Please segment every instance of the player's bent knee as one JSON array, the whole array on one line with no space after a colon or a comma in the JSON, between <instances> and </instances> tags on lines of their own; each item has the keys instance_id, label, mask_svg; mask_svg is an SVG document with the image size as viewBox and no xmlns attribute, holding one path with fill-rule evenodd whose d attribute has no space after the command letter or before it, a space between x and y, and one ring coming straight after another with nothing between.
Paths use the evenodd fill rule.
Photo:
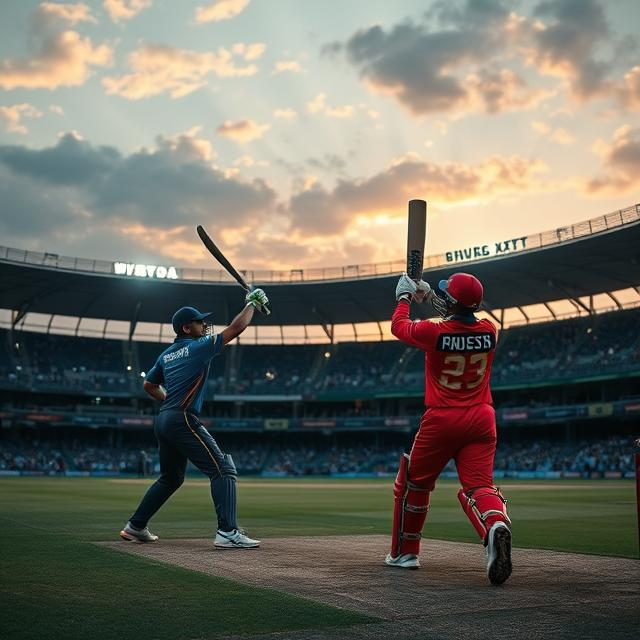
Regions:
<instances>
[{"instance_id":1,"label":"player's bent knee","mask_svg":"<svg viewBox=\"0 0 640 640\"><path fill-rule=\"evenodd\" d=\"M228 477L237 477L237 469L232 457L230 454L224 454L222 464L221 462L220 469L221 475Z\"/></svg>"},{"instance_id":2,"label":"player's bent knee","mask_svg":"<svg viewBox=\"0 0 640 640\"><path fill-rule=\"evenodd\" d=\"M185 478L184 474L177 475L175 474L168 474L162 473L158 481L165 485L169 488L175 491L184 483Z\"/></svg>"}]
</instances>

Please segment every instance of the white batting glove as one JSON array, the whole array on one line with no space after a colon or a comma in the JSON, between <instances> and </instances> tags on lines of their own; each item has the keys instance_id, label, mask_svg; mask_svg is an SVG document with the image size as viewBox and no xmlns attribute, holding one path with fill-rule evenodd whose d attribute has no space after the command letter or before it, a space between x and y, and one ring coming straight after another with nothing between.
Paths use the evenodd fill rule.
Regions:
<instances>
[{"instance_id":1,"label":"white batting glove","mask_svg":"<svg viewBox=\"0 0 640 640\"><path fill-rule=\"evenodd\" d=\"M416 293L413 294L413 300L418 303L422 303L429 296L431 292L431 287L425 280L421 280L416 283L417 289Z\"/></svg>"},{"instance_id":2,"label":"white batting glove","mask_svg":"<svg viewBox=\"0 0 640 640\"><path fill-rule=\"evenodd\" d=\"M268 315L269 311L268 312L267 306L269 301L267 296L263 290L258 288L247 293L245 299L245 303L253 305L255 309L264 314Z\"/></svg>"},{"instance_id":3,"label":"white batting glove","mask_svg":"<svg viewBox=\"0 0 640 640\"><path fill-rule=\"evenodd\" d=\"M404 272L400 277L400 278L396 287L396 300L398 301L402 300L411 301L412 297L418 290L416 283Z\"/></svg>"}]
</instances>

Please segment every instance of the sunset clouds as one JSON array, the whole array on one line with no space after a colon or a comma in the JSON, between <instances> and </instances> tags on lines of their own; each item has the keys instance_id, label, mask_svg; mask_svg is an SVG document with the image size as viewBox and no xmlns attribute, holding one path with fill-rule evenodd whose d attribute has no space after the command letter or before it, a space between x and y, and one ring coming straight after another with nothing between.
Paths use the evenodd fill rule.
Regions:
<instances>
[{"instance_id":1,"label":"sunset clouds","mask_svg":"<svg viewBox=\"0 0 640 640\"><path fill-rule=\"evenodd\" d=\"M113 51L107 44L94 45L90 38L81 36L78 32L66 28L75 24L95 21L88 6L83 4L56 4L47 2L39 5L32 17L32 30L31 47L33 51L30 56L21 58L5 58L0 61L0 89L10 90L18 88L55 90L56 88L82 85L92 73L94 67L105 67L111 63Z\"/></svg>"},{"instance_id":2,"label":"sunset clouds","mask_svg":"<svg viewBox=\"0 0 640 640\"><path fill-rule=\"evenodd\" d=\"M118 22L132 19L141 12L151 6L153 0L103 0L103 5L112 21Z\"/></svg>"},{"instance_id":3,"label":"sunset clouds","mask_svg":"<svg viewBox=\"0 0 640 640\"><path fill-rule=\"evenodd\" d=\"M22 103L9 106L0 106L0 122L4 123L8 132L23 134L27 134L27 128L24 123L24 119L31 118L37 118L42 117L43 113L30 104Z\"/></svg>"},{"instance_id":4,"label":"sunset clouds","mask_svg":"<svg viewBox=\"0 0 640 640\"><path fill-rule=\"evenodd\" d=\"M217 133L221 135L232 139L242 144L247 143L260 138L270 129L270 125L266 124L261 124L249 119L237 121L236 122L226 121L217 128Z\"/></svg>"},{"instance_id":5,"label":"sunset clouds","mask_svg":"<svg viewBox=\"0 0 640 640\"><path fill-rule=\"evenodd\" d=\"M115 94L130 100L137 100L165 93L169 94L174 99L183 97L205 85L207 76L213 74L219 77L244 77L254 75L257 71L255 64L246 61L255 59L260 56L263 49L250 46L236 54L222 47L216 53L176 49L163 45L147 44L130 54L128 62L132 72L118 77L108 77L103 80L103 85L108 94Z\"/></svg>"},{"instance_id":6,"label":"sunset clouds","mask_svg":"<svg viewBox=\"0 0 640 640\"><path fill-rule=\"evenodd\" d=\"M196 22L200 23L215 22L219 22L233 18L242 12L249 4L249 0L217 0L217 1L201 6L196 9Z\"/></svg>"},{"instance_id":7,"label":"sunset clouds","mask_svg":"<svg viewBox=\"0 0 640 640\"><path fill-rule=\"evenodd\" d=\"M196 223L215 225L234 263L253 268L327 266L401 258L408 199L429 200L429 251L441 251L453 242L470 245L511 234L534 233L640 202L640 132L636 123L640 107L640 5L629 0L606 4L603 0L425 0L351 2L332 12L325 4L295 1L203 0L191 3L144 0L103 0L4 4L0 36L0 198L5 212L0 225L3 244L77 255L160 258L207 266L193 232ZM258 258L251 250L257 241L266 247Z\"/></svg>"},{"instance_id":8,"label":"sunset clouds","mask_svg":"<svg viewBox=\"0 0 640 640\"><path fill-rule=\"evenodd\" d=\"M634 188L640 187L640 128L627 125L616 130L611 141L599 140L594 144L593 150L602 160L604 171L601 175L589 181L588 186L589 191L596 192L601 192L621 190L625 191Z\"/></svg>"}]
</instances>

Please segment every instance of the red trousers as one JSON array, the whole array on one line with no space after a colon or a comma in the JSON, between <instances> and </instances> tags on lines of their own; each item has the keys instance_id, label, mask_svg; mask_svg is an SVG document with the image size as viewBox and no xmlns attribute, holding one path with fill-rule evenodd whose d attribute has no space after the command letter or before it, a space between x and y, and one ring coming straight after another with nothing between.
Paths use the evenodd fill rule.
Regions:
<instances>
[{"instance_id":1,"label":"red trousers","mask_svg":"<svg viewBox=\"0 0 640 640\"><path fill-rule=\"evenodd\" d=\"M484 487L493 485L493 468L496 445L496 434L495 411L491 405L481 404L466 408L432 408L427 410L423 416L411 450L409 468L409 477L411 482L432 491L438 477L450 459L454 458L461 485L464 491L477 487Z\"/></svg>"},{"instance_id":2,"label":"red trousers","mask_svg":"<svg viewBox=\"0 0 640 640\"><path fill-rule=\"evenodd\" d=\"M450 460L455 460L462 489L458 496L464 511L483 540L492 524L499 520L508 522L503 497L493 485L493 466L496 447L495 411L491 405L481 404L463 408L432 408L427 410L423 416L411 450L405 482L402 467L394 485L395 505L391 555L418 554L420 547L420 535L427 516L430 492L434 489L437 478Z\"/></svg>"}]
</instances>

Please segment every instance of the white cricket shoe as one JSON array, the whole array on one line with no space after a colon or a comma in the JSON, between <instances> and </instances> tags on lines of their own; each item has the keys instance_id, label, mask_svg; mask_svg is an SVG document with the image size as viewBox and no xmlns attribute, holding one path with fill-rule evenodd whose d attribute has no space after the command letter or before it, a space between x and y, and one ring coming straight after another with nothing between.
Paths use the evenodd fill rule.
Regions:
<instances>
[{"instance_id":1,"label":"white cricket shoe","mask_svg":"<svg viewBox=\"0 0 640 640\"><path fill-rule=\"evenodd\" d=\"M128 522L120 533L120 537L127 541L144 543L155 542L158 540L158 536L150 532L148 528L146 527L142 529L137 529Z\"/></svg>"},{"instance_id":2,"label":"white cricket shoe","mask_svg":"<svg viewBox=\"0 0 640 640\"><path fill-rule=\"evenodd\" d=\"M508 579L512 572L511 549L512 534L507 525L503 522L496 522L491 528L488 535L486 551L487 557L487 574L488 578L493 585L501 585Z\"/></svg>"},{"instance_id":3,"label":"white cricket shoe","mask_svg":"<svg viewBox=\"0 0 640 640\"><path fill-rule=\"evenodd\" d=\"M214 545L217 548L225 549L240 548L244 549L249 548L256 548L260 546L260 540L251 539L238 529L235 529L231 531L224 531L218 530L215 538Z\"/></svg>"},{"instance_id":4,"label":"white cricket shoe","mask_svg":"<svg viewBox=\"0 0 640 640\"><path fill-rule=\"evenodd\" d=\"M413 554L405 554L394 557L388 553L385 559L385 563L390 566L395 567L409 569L417 569L421 566L417 555Z\"/></svg>"}]
</instances>

